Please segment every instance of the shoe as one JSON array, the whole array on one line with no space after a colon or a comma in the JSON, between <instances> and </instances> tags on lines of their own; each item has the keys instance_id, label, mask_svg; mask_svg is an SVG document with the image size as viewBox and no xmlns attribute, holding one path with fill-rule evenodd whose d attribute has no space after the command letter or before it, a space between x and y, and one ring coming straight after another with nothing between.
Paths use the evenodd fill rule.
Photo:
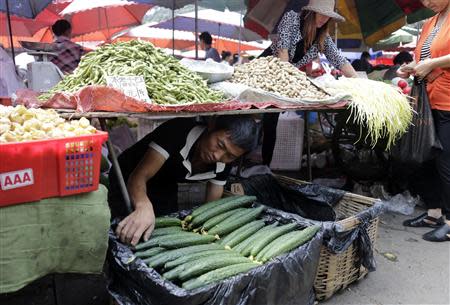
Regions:
<instances>
[{"instance_id":1,"label":"shoe","mask_svg":"<svg viewBox=\"0 0 450 305\"><path fill-rule=\"evenodd\" d=\"M437 228L441 227L444 223L443 217L437 218L437 219L427 215L429 214L425 213L413 219L405 220L403 223L404 226L411 227L424 227ZM436 224L431 224L424 221L425 219L434 223Z\"/></svg>"},{"instance_id":2,"label":"shoe","mask_svg":"<svg viewBox=\"0 0 450 305\"><path fill-rule=\"evenodd\" d=\"M424 234L422 238L425 240L435 242L439 242L450 241L450 236L449 238L450 230L450 226L446 223L441 226L428 233Z\"/></svg>"}]
</instances>

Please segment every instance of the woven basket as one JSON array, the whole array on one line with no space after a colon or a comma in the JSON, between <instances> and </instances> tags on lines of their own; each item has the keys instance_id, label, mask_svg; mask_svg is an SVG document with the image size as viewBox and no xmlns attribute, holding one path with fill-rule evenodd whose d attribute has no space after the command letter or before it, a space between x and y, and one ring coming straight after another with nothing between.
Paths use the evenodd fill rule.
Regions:
<instances>
[{"instance_id":1,"label":"woven basket","mask_svg":"<svg viewBox=\"0 0 450 305\"><path fill-rule=\"evenodd\" d=\"M350 284L364 277L369 271L359 264L360 259L356 248L353 243L345 252L338 254L333 254L324 246L321 247L320 258L314 285L317 300L325 300L329 298L336 292L346 287ZM335 211L337 215L338 222L346 230L350 230L359 226L359 221L355 215L371 207L374 203L376 199L350 193L346 193L339 203L335 206ZM368 227L368 232L373 248L375 248L378 227L379 217L375 217L370 223ZM276 177L280 184L286 186L305 183L301 181L283 176L276 175Z\"/></svg>"}]
</instances>

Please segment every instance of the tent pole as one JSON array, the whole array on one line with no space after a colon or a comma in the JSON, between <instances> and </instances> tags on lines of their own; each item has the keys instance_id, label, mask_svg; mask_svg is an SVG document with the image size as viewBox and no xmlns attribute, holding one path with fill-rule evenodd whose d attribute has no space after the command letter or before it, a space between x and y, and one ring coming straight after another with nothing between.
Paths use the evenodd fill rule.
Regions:
<instances>
[{"instance_id":1,"label":"tent pole","mask_svg":"<svg viewBox=\"0 0 450 305\"><path fill-rule=\"evenodd\" d=\"M240 17L240 21L239 34L238 51L238 62L240 61L241 55L241 43L242 37L243 19L243 1L241 2Z\"/></svg>"},{"instance_id":2,"label":"tent pole","mask_svg":"<svg viewBox=\"0 0 450 305\"><path fill-rule=\"evenodd\" d=\"M198 0L195 0L195 34L195 59L198 59Z\"/></svg>"},{"instance_id":3,"label":"tent pole","mask_svg":"<svg viewBox=\"0 0 450 305\"><path fill-rule=\"evenodd\" d=\"M5 0L6 4L7 17L9 34L11 51L12 53L12 59L13 61L15 67L16 65L15 58L15 54L13 40L12 28L11 24L11 20L9 4L9 0Z\"/></svg>"},{"instance_id":4,"label":"tent pole","mask_svg":"<svg viewBox=\"0 0 450 305\"><path fill-rule=\"evenodd\" d=\"M174 51L175 47L175 32L174 34L175 28L175 5L176 0L173 0L172 5L172 54L174 57L175 53Z\"/></svg>"}]
</instances>

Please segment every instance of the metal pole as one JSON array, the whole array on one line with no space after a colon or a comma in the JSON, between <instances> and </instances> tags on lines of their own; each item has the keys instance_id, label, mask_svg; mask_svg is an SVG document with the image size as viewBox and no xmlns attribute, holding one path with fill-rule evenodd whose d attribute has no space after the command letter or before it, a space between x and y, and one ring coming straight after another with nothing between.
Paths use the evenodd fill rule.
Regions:
<instances>
[{"instance_id":1,"label":"metal pole","mask_svg":"<svg viewBox=\"0 0 450 305\"><path fill-rule=\"evenodd\" d=\"M114 148L110 139L110 137L108 137L107 144L108 150L112 160L112 166L118 179L120 188L128 214L130 214L133 210L127 188L117 159ZM100 123L101 129L106 132L107 132L106 122L106 118L98 118Z\"/></svg>"},{"instance_id":2,"label":"metal pole","mask_svg":"<svg viewBox=\"0 0 450 305\"><path fill-rule=\"evenodd\" d=\"M305 138L307 150L307 177L308 181L312 182L312 173L311 154L310 146L309 129L309 119L308 117L309 111L304 111L304 115L305 133Z\"/></svg>"},{"instance_id":3,"label":"metal pole","mask_svg":"<svg viewBox=\"0 0 450 305\"><path fill-rule=\"evenodd\" d=\"M195 43L195 59L198 59L198 0L195 0L195 4L194 2L195 8Z\"/></svg>"},{"instance_id":4,"label":"metal pole","mask_svg":"<svg viewBox=\"0 0 450 305\"><path fill-rule=\"evenodd\" d=\"M175 49L175 16L175 10L176 0L173 0L172 3L172 55L175 55L174 49Z\"/></svg>"},{"instance_id":5,"label":"metal pole","mask_svg":"<svg viewBox=\"0 0 450 305\"><path fill-rule=\"evenodd\" d=\"M241 43L242 37L243 19L243 10L244 10L243 6L244 2L242 0L241 4L240 17L239 37L238 48L238 59L240 59L241 53Z\"/></svg>"},{"instance_id":6,"label":"metal pole","mask_svg":"<svg viewBox=\"0 0 450 305\"><path fill-rule=\"evenodd\" d=\"M9 34L11 51L12 53L12 57L14 65L14 67L16 66L15 59L15 54L13 40L12 28L11 24L11 20L9 4L9 0L5 0L6 4L7 18ZM17 74L17 71L16 72Z\"/></svg>"}]
</instances>

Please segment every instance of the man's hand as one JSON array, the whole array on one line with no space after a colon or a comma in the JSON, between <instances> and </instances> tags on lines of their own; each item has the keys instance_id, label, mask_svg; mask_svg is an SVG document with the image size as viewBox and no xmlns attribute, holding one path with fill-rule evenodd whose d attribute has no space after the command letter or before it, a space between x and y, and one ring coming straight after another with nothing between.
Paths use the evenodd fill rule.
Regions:
<instances>
[{"instance_id":1,"label":"man's hand","mask_svg":"<svg viewBox=\"0 0 450 305\"><path fill-rule=\"evenodd\" d=\"M155 222L155 217L153 209L151 205L145 205L140 208L135 210L128 216L120 222L116 229L116 234L122 242L135 246L139 241L142 235L144 234L144 241L148 240L154 228Z\"/></svg>"}]
</instances>

